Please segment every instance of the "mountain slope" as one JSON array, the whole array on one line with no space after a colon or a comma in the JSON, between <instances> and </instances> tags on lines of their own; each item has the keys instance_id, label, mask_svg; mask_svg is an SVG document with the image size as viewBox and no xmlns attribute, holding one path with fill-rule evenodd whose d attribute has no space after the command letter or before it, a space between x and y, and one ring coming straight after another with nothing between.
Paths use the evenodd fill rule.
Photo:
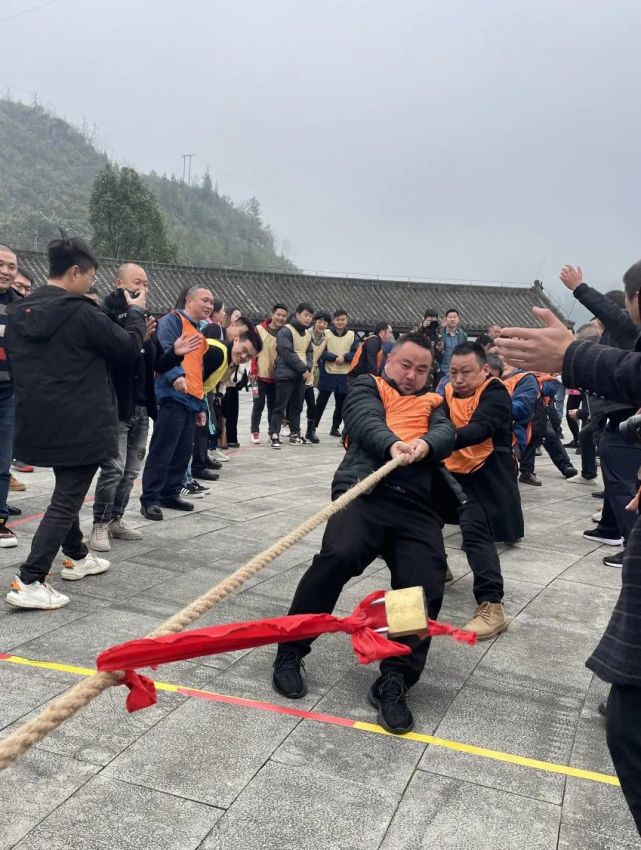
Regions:
<instances>
[{"instance_id":1,"label":"mountain slope","mask_svg":"<svg viewBox=\"0 0 641 850\"><path fill-rule=\"evenodd\" d=\"M20 248L42 248L53 234L56 225L91 240L91 231L88 221L88 206L93 180L107 162L107 157L93 146L79 130L41 108L0 98L0 240ZM153 174L142 176L158 199L166 221L171 240L178 245L179 261L185 264L214 265L235 265L255 268L266 267L295 269L294 265L276 251L273 235L261 218L259 205L254 199L244 208L217 192L208 174L199 186L188 186L180 181Z\"/></svg>"}]
</instances>

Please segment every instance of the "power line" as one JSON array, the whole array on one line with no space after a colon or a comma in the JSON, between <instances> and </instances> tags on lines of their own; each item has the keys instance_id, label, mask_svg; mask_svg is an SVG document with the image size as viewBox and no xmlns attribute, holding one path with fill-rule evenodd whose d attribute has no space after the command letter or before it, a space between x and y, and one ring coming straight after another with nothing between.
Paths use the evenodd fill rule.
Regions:
<instances>
[{"instance_id":1,"label":"power line","mask_svg":"<svg viewBox=\"0 0 641 850\"><path fill-rule=\"evenodd\" d=\"M46 0L46 2L41 3L37 5L11 15L0 19L0 23L4 23L25 15L51 5L59 1L57 0Z\"/></svg>"}]
</instances>

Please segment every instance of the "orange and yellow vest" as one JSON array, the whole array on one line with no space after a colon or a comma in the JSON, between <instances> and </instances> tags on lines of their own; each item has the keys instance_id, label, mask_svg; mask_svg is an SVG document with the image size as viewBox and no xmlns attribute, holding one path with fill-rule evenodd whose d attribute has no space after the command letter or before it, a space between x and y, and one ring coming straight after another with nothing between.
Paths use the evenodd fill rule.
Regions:
<instances>
[{"instance_id":1,"label":"orange and yellow vest","mask_svg":"<svg viewBox=\"0 0 641 850\"><path fill-rule=\"evenodd\" d=\"M529 375L535 374L531 372L517 372L517 373L506 378L501 379L503 384L507 387L511 399L513 396L516 388L522 379ZM530 443L532 436L532 422L530 421L527 426L526 431L526 445ZM513 436L513 447L517 445L518 441L515 433Z\"/></svg>"},{"instance_id":2,"label":"orange and yellow vest","mask_svg":"<svg viewBox=\"0 0 641 850\"><path fill-rule=\"evenodd\" d=\"M207 348L207 342L205 338L182 313L177 312L182 324L182 334L190 336L196 336L200 338L201 342L200 347L184 356L181 366L185 374L188 394L198 399L204 398L203 369L203 358Z\"/></svg>"},{"instance_id":3,"label":"orange and yellow vest","mask_svg":"<svg viewBox=\"0 0 641 850\"><path fill-rule=\"evenodd\" d=\"M380 397L384 407L387 426L401 441L410 442L425 435L428 431L432 411L443 403L442 397L436 393L429 392L424 394L403 396L382 377L374 377Z\"/></svg>"},{"instance_id":4,"label":"orange and yellow vest","mask_svg":"<svg viewBox=\"0 0 641 850\"><path fill-rule=\"evenodd\" d=\"M370 339L371 339L376 335L372 334L364 339L358 346L350 364L348 364L349 368L347 373L352 374L357 367L363 353L365 343ZM382 345L377 355L377 369L380 374L383 360L383 350Z\"/></svg>"},{"instance_id":5,"label":"orange and yellow vest","mask_svg":"<svg viewBox=\"0 0 641 850\"><path fill-rule=\"evenodd\" d=\"M268 381L274 381L275 362L277 354L276 341L276 335L271 334L264 326L258 325L257 330L263 344L263 348L257 356L256 361L257 375L258 379L265 379Z\"/></svg>"},{"instance_id":6,"label":"orange and yellow vest","mask_svg":"<svg viewBox=\"0 0 641 850\"><path fill-rule=\"evenodd\" d=\"M480 443L456 450L443 462L449 471L461 474L469 474L480 469L494 450L493 437L489 437ZM499 380L498 378L490 378L480 385L472 396L465 398L459 398L454 395L454 389L451 383L445 386L445 397L449 410L450 419L455 428L461 428L468 425L478 406L482 395L489 384Z\"/></svg>"},{"instance_id":7,"label":"orange and yellow vest","mask_svg":"<svg viewBox=\"0 0 641 850\"><path fill-rule=\"evenodd\" d=\"M337 356L341 355L344 356L350 352L355 338L355 333L351 330L346 331L342 336L336 336L330 329L326 329L325 334L327 342L327 351ZM325 369L328 374L347 374L350 367L350 363L346 362L340 365L333 361L325 361Z\"/></svg>"}]
</instances>

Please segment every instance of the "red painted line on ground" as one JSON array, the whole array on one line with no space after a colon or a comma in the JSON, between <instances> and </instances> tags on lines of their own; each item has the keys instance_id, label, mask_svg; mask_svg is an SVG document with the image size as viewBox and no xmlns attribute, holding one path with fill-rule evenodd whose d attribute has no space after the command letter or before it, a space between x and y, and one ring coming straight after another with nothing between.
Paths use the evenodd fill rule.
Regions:
<instances>
[{"instance_id":1,"label":"red painted line on ground","mask_svg":"<svg viewBox=\"0 0 641 850\"><path fill-rule=\"evenodd\" d=\"M201 699L268 711L280 714L308 719L346 727L352 727L356 721L332 715L283 706L264 701L260 701L186 688L180 686L176 692L183 695Z\"/></svg>"},{"instance_id":2,"label":"red painted line on ground","mask_svg":"<svg viewBox=\"0 0 641 850\"><path fill-rule=\"evenodd\" d=\"M44 512L39 513L17 519L9 523L7 523L7 527L11 529L11 528L23 525L34 520L40 519L44 516ZM84 504L92 503L94 501L94 497L88 497L84 500Z\"/></svg>"},{"instance_id":3,"label":"red painted line on ground","mask_svg":"<svg viewBox=\"0 0 641 850\"><path fill-rule=\"evenodd\" d=\"M11 656L10 654L6 653L0 653L0 660L4 660L10 658Z\"/></svg>"}]
</instances>

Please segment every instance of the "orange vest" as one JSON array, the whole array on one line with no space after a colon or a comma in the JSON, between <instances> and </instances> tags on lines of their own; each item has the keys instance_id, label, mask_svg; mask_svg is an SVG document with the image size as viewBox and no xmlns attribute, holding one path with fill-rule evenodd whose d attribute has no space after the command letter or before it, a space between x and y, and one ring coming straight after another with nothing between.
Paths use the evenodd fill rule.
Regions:
<instances>
[{"instance_id":1,"label":"orange vest","mask_svg":"<svg viewBox=\"0 0 641 850\"><path fill-rule=\"evenodd\" d=\"M554 376L548 373L536 372L531 373L534 375L537 381L539 388L540 394L542 394L543 388L544 383L549 382L547 381L555 380ZM542 401L545 406L548 406L552 402L552 398L548 397L543 397Z\"/></svg>"},{"instance_id":2,"label":"orange vest","mask_svg":"<svg viewBox=\"0 0 641 850\"><path fill-rule=\"evenodd\" d=\"M351 361L348 374L352 374L356 368L362 356L365 342L374 337L373 333L360 343ZM377 354L377 369L380 374L383 358L383 351L382 346Z\"/></svg>"},{"instance_id":3,"label":"orange vest","mask_svg":"<svg viewBox=\"0 0 641 850\"><path fill-rule=\"evenodd\" d=\"M205 337L197 331L189 320L182 313L176 312L182 323L182 333L191 336L198 336L201 341L201 347L185 355L181 365L185 375L187 386L187 393L199 399L204 398L203 365L203 358L208 346Z\"/></svg>"},{"instance_id":4,"label":"orange vest","mask_svg":"<svg viewBox=\"0 0 641 850\"><path fill-rule=\"evenodd\" d=\"M473 445L454 451L444 462L449 471L461 474L468 474L479 470L494 450L493 437L489 437L481 443ZM466 398L459 398L454 395L454 389L451 383L445 386L445 396L449 409L450 420L457 429L468 425L479 404L482 395L489 384L500 379L491 377L478 387L473 396Z\"/></svg>"},{"instance_id":5,"label":"orange vest","mask_svg":"<svg viewBox=\"0 0 641 850\"><path fill-rule=\"evenodd\" d=\"M529 372L517 372L517 373L501 380L508 390L511 399L512 398L516 388L522 379L529 375L535 373ZM526 444L530 443L532 436L532 422L530 421L527 426L526 433ZM518 441L516 434L513 434L513 446L516 446Z\"/></svg>"},{"instance_id":6,"label":"orange vest","mask_svg":"<svg viewBox=\"0 0 641 850\"><path fill-rule=\"evenodd\" d=\"M428 431L432 411L441 405L443 401L442 397L435 393L425 393L421 395L415 395L403 396L381 377L374 377L385 412L386 423L389 429L402 441L410 442L425 435Z\"/></svg>"}]
</instances>

